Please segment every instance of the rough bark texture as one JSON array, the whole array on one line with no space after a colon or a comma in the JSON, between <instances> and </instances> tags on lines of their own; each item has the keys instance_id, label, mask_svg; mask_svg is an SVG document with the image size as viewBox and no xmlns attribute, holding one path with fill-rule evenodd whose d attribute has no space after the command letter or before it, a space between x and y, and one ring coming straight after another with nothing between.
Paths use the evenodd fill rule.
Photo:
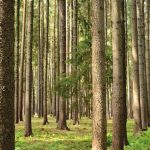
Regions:
<instances>
[{"instance_id":1,"label":"rough bark texture","mask_svg":"<svg viewBox=\"0 0 150 150\"><path fill-rule=\"evenodd\" d=\"M49 38L48 39L49 35L49 0L47 0L47 1L46 5L47 3L46 10L46 32L45 36L46 34L45 49L45 71L44 86L44 107L43 120L44 118L43 123L44 125L48 123L47 110L47 91L48 93L47 88L47 75L48 61L48 54L49 44L49 40L48 42Z\"/></svg>"},{"instance_id":2,"label":"rough bark texture","mask_svg":"<svg viewBox=\"0 0 150 150\"><path fill-rule=\"evenodd\" d=\"M150 25L149 21L149 17L150 13L149 14L150 8L149 9L150 5L150 1L149 0L145 0L145 50L146 66L146 71L147 87L147 99L148 97L146 105L147 107L147 114L148 120L147 120L149 127L150 125L150 112L149 108L150 104L150 50L149 35L149 25Z\"/></svg>"},{"instance_id":3,"label":"rough bark texture","mask_svg":"<svg viewBox=\"0 0 150 150\"><path fill-rule=\"evenodd\" d=\"M122 53L123 59L122 57L123 65L123 74L122 72L123 78L123 88L124 86L123 93L124 95L122 100L123 108L123 113L124 121L122 122L123 124L123 136L124 134L123 143L124 145L128 145L129 143L128 144L127 134L127 130L126 126L127 120L127 103L126 88L127 86L126 87L127 82L126 84L127 77L126 79L127 73L126 69L127 61L127 54L128 48L127 43L128 37L127 33L128 35L127 26L127 7L126 0L125 1L123 0L121 2L121 7L122 11L124 8L124 12L123 10L121 14L121 18L122 24L121 22L122 28L121 26L122 32L121 30L122 36L122 41L121 39L122 45L122 51L123 55Z\"/></svg>"},{"instance_id":4,"label":"rough bark texture","mask_svg":"<svg viewBox=\"0 0 150 150\"><path fill-rule=\"evenodd\" d=\"M150 52L150 1L149 3L149 54ZM148 102L148 108L149 114L150 116L150 98ZM150 120L148 125L150 126ZM149 117L149 118L150 118L150 117Z\"/></svg>"},{"instance_id":5,"label":"rough bark texture","mask_svg":"<svg viewBox=\"0 0 150 150\"><path fill-rule=\"evenodd\" d=\"M105 42L104 23L104 0L93 0L92 3L92 68L93 84L92 82L93 90L93 133L92 150L106 150L106 98L105 71Z\"/></svg>"},{"instance_id":6,"label":"rough bark texture","mask_svg":"<svg viewBox=\"0 0 150 150\"><path fill-rule=\"evenodd\" d=\"M16 58L15 63L15 122L18 123L19 121L18 111L19 109L19 51L20 35L20 19L19 21L20 17L20 0L17 0L17 4L16 15L16 47L15 51L16 49L15 54Z\"/></svg>"},{"instance_id":7,"label":"rough bark texture","mask_svg":"<svg viewBox=\"0 0 150 150\"><path fill-rule=\"evenodd\" d=\"M145 130L147 129L146 116L146 104L145 106L146 100L146 88L145 83L146 79L145 74L145 53L144 55L145 51L145 46L143 46L143 44L146 45L142 42L144 41L143 38L144 38L143 35L143 18L141 18L145 16L142 16L142 6L140 2L140 0L138 0L136 1L137 11L137 19L138 35L138 49L139 65L139 79L140 93L140 97L141 113L141 117L142 129Z\"/></svg>"},{"instance_id":8,"label":"rough bark texture","mask_svg":"<svg viewBox=\"0 0 150 150\"><path fill-rule=\"evenodd\" d=\"M141 131L141 119L140 102L140 97L139 93L140 95L139 88L139 69L138 65L139 67L138 51L138 45L137 28L137 23L136 6L136 0L132 0L132 25L131 23L132 27L132 62L133 70L132 74L133 82L133 115L135 124L134 129L134 133L139 133L137 132Z\"/></svg>"},{"instance_id":9,"label":"rough bark texture","mask_svg":"<svg viewBox=\"0 0 150 150\"><path fill-rule=\"evenodd\" d=\"M28 20L28 24L27 41L27 48L26 65L26 88L25 105L25 136L29 136L32 135L32 131L31 118L31 107L32 91L32 50L33 34L33 5L34 1L33 0L29 0L29 9Z\"/></svg>"},{"instance_id":10,"label":"rough bark texture","mask_svg":"<svg viewBox=\"0 0 150 150\"><path fill-rule=\"evenodd\" d=\"M65 65L66 61L66 0L59 0L59 29L60 37L59 35L60 39L59 38L60 42L60 46L59 44L60 52L60 75L64 75L65 77L66 73L66 63ZM68 130L66 119L66 102L64 97L62 96L60 96L59 105L59 120L57 126L58 129L63 130Z\"/></svg>"},{"instance_id":11,"label":"rough bark texture","mask_svg":"<svg viewBox=\"0 0 150 150\"><path fill-rule=\"evenodd\" d=\"M12 0L1 0L0 3L0 149L3 150L14 150L15 146L14 142L15 138L14 131L14 89L14 62L14 1Z\"/></svg>"},{"instance_id":12,"label":"rough bark texture","mask_svg":"<svg viewBox=\"0 0 150 150\"><path fill-rule=\"evenodd\" d=\"M38 93L37 91L38 95L38 116L41 117L42 117L42 110L43 94L43 40L42 25L42 18L41 20L42 16L42 6L43 4L42 5L40 4L44 2L41 2L41 0L39 0L38 4L39 14L39 42L38 57L38 91L37 89Z\"/></svg>"},{"instance_id":13,"label":"rough bark texture","mask_svg":"<svg viewBox=\"0 0 150 150\"><path fill-rule=\"evenodd\" d=\"M52 96L53 94L52 102L52 106L53 116L56 116L56 111L57 113L57 118L58 116L58 103L57 103L56 102L57 98L56 100L56 92L55 88L56 84L56 65L57 59L56 54L57 56L56 40L56 30L57 24L56 26L57 21L56 23L57 17L57 4L56 6L57 0L55 0L54 5L54 19L53 34L53 44L52 59L52 67L53 65L52 72L52 83L53 91ZM56 108L56 103L57 105L57 106Z\"/></svg>"},{"instance_id":14,"label":"rough bark texture","mask_svg":"<svg viewBox=\"0 0 150 150\"><path fill-rule=\"evenodd\" d=\"M126 76L125 67L125 30L123 29L124 27L124 6L122 9L122 5L124 2L124 0L119 0L121 1L116 0L112 0L112 25L112 39L113 59L113 99L112 103L113 107L113 130L112 149L115 150L123 150L124 140L125 136L124 134L126 129L125 126L126 121L125 117L126 113L125 109L126 95L126 90L125 79L126 81L125 74Z\"/></svg>"},{"instance_id":15,"label":"rough bark texture","mask_svg":"<svg viewBox=\"0 0 150 150\"><path fill-rule=\"evenodd\" d=\"M73 0L72 3L73 7L73 11L72 9L73 13L72 28L72 47L73 47L72 51L73 59L76 60L77 46L77 0ZM73 125L78 124L79 124L78 111L78 93L77 89L78 87L78 83L76 83L76 84L73 90L74 90L73 99ZM74 65L72 71L72 72L76 78L77 72L77 67L78 66Z\"/></svg>"},{"instance_id":16,"label":"rough bark texture","mask_svg":"<svg viewBox=\"0 0 150 150\"><path fill-rule=\"evenodd\" d=\"M57 60L55 61L57 61L56 74L57 78L56 79L56 83L58 83L59 77L58 79L59 75L59 55L60 57L59 52L59 7L58 6L59 0L57 0L57 53L56 51L57 56ZM56 95L56 122L58 122L59 118L59 93L57 90Z\"/></svg>"},{"instance_id":17,"label":"rough bark texture","mask_svg":"<svg viewBox=\"0 0 150 150\"><path fill-rule=\"evenodd\" d=\"M22 117L23 113L23 81L24 73L23 75L24 71L24 57L25 51L24 53L25 45L25 40L26 24L26 0L24 0L23 3L23 17L22 30L22 34L21 45L20 56L21 54L20 59L19 78L19 111L18 113L20 114L18 114L20 121L23 121L23 115Z\"/></svg>"}]
</instances>

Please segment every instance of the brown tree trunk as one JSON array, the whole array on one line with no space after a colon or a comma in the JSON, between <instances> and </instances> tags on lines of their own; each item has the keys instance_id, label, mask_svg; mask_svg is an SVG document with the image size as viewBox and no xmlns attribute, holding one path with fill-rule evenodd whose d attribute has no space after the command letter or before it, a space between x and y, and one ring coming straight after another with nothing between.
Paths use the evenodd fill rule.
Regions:
<instances>
[{"instance_id":1,"label":"brown tree trunk","mask_svg":"<svg viewBox=\"0 0 150 150\"><path fill-rule=\"evenodd\" d=\"M54 19L53 34L53 45L52 60L52 66L53 64L52 72L53 70L52 74L53 78L52 82L53 80L52 84L53 90L52 96L53 94L52 103L52 110L53 116L56 116L56 111L57 109L57 116L58 117L58 106L58 104L56 109L56 105L56 88L55 90L56 84L56 63L57 57L56 59L57 54L56 41L56 26L57 28L56 23L57 18L58 20L57 15L57 4L56 6L57 0L55 0L54 5ZM57 120L59 118L57 118L56 118L56 122Z\"/></svg>"},{"instance_id":2,"label":"brown tree trunk","mask_svg":"<svg viewBox=\"0 0 150 150\"><path fill-rule=\"evenodd\" d=\"M112 9L112 13L111 11L112 17L112 39L113 59L113 98L112 102L113 110L113 133L112 146L112 150L123 150L123 147L126 136L125 134L126 130L126 72L125 50L125 36L124 13L124 0L119 1L117 0L113 0L111 1Z\"/></svg>"},{"instance_id":3,"label":"brown tree trunk","mask_svg":"<svg viewBox=\"0 0 150 150\"><path fill-rule=\"evenodd\" d=\"M43 120L44 118L43 123L44 125L48 123L47 110L47 90L48 92L47 87L47 74L48 60L48 56L49 42L49 0L47 0L46 6L47 4L46 9L46 38L45 45L46 43L45 48L45 71L44 86L44 109Z\"/></svg>"},{"instance_id":4,"label":"brown tree trunk","mask_svg":"<svg viewBox=\"0 0 150 150\"><path fill-rule=\"evenodd\" d=\"M14 116L14 92L15 85L14 87L15 82L14 77L14 1L12 0L1 0L0 3L0 149L3 150L13 150L15 149L15 145Z\"/></svg>"},{"instance_id":5,"label":"brown tree trunk","mask_svg":"<svg viewBox=\"0 0 150 150\"><path fill-rule=\"evenodd\" d=\"M77 15L78 17L77 12L78 14L77 9L77 0L73 0L72 2L73 10L72 9L73 13L72 28L72 53L73 56L72 56L74 60L76 60L77 46L77 30L78 32L77 27ZM78 83L76 83L74 88L73 91L74 95L73 93L73 125L79 124L78 111L78 93L77 89L78 87ZM75 63L72 69L72 72L75 78L77 75L77 67Z\"/></svg>"},{"instance_id":6,"label":"brown tree trunk","mask_svg":"<svg viewBox=\"0 0 150 150\"><path fill-rule=\"evenodd\" d=\"M136 5L136 0L132 0L132 21L131 25L132 29L132 62L133 70L132 74L133 82L133 115L135 124L134 127L134 133L136 133L140 132L142 128L141 125L141 116L140 103L139 82L139 69L138 65L139 67L138 50L138 45L137 28L137 22Z\"/></svg>"},{"instance_id":7,"label":"brown tree trunk","mask_svg":"<svg viewBox=\"0 0 150 150\"><path fill-rule=\"evenodd\" d=\"M24 74L23 76L24 68L24 59L25 55L24 57L25 53L24 51L25 47L25 41L26 25L26 6L27 8L26 4L26 0L24 0L23 3L23 21L22 30L22 34L21 49L20 63L19 78L19 117L20 121L23 121L23 80Z\"/></svg>"},{"instance_id":8,"label":"brown tree trunk","mask_svg":"<svg viewBox=\"0 0 150 150\"><path fill-rule=\"evenodd\" d=\"M141 4L140 0L136 0L137 12L137 19L138 35L138 46L139 68L139 81L140 93L140 97L141 113L141 120L142 128L143 130L147 130L146 115L146 104L145 106L146 100L146 96L147 98L146 93L147 93L146 90L146 86L145 81L146 83L145 64L145 45L143 41L146 41L142 38L144 38L143 33L143 19L144 19L142 15L142 2ZM143 0L142 1L143 3Z\"/></svg>"},{"instance_id":9,"label":"brown tree trunk","mask_svg":"<svg viewBox=\"0 0 150 150\"><path fill-rule=\"evenodd\" d=\"M59 44L60 52L60 75L64 75L65 77L66 73L66 63L65 65L66 57L66 0L59 0L59 25L60 37L59 35L60 39L59 38L60 42L60 46ZM66 119L66 102L64 97L62 96L60 96L59 105L59 120L57 126L58 129L63 130L68 130Z\"/></svg>"},{"instance_id":10,"label":"brown tree trunk","mask_svg":"<svg viewBox=\"0 0 150 150\"><path fill-rule=\"evenodd\" d=\"M17 123L19 122L19 118L18 114L19 110L19 51L20 35L20 0L17 0L17 4L16 17L16 54L15 69L15 122Z\"/></svg>"},{"instance_id":11,"label":"brown tree trunk","mask_svg":"<svg viewBox=\"0 0 150 150\"><path fill-rule=\"evenodd\" d=\"M39 42L38 57L38 87L37 91L38 97L37 95L38 101L38 109L39 113L38 116L41 117L42 117L42 113L43 99L43 47L44 49L43 44L43 33L42 26L43 22L42 19L43 11L42 13L43 9L42 11L43 7L42 9L43 5L42 7L43 3L43 1L39 0L38 4L39 18ZM42 5L41 4L42 2Z\"/></svg>"},{"instance_id":12,"label":"brown tree trunk","mask_svg":"<svg viewBox=\"0 0 150 150\"><path fill-rule=\"evenodd\" d=\"M128 45L127 46L128 38L128 30L127 26L128 28L127 23L127 4L126 0L122 0L121 2L121 6L123 10L124 8L124 12L121 14L121 18L123 22L122 25L121 30L122 28L122 42L123 58L123 80L124 78L123 82L123 86L125 89L123 89L123 94L124 94L122 102L123 104L123 114L124 112L123 117L124 117L123 128L123 134L124 138L123 139L123 143L124 145L128 145L129 143L128 144L127 133L127 129L126 125L127 121L127 103L126 88L127 86L126 87L127 77L126 79L127 73L126 68L128 56L127 57Z\"/></svg>"},{"instance_id":13,"label":"brown tree trunk","mask_svg":"<svg viewBox=\"0 0 150 150\"><path fill-rule=\"evenodd\" d=\"M56 86L57 85L59 78L58 80L59 72L59 9L58 5L59 1L58 3L59 0L56 0L56 5L57 3L56 8L56 25L55 30L56 34L55 39L56 37L55 41L55 45L54 43L55 47L55 79L54 77L55 81L55 88ZM56 113L56 122L58 122L59 118L59 91L56 90L56 87L55 89L56 105L56 111L55 109Z\"/></svg>"},{"instance_id":14,"label":"brown tree trunk","mask_svg":"<svg viewBox=\"0 0 150 150\"><path fill-rule=\"evenodd\" d=\"M31 107L32 91L32 50L33 34L33 6L34 2L35 1L31 0L29 2L29 9L28 20L28 24L27 41L27 48L26 65L26 88L25 105L25 134L24 134L26 137L32 135L32 131L31 118Z\"/></svg>"},{"instance_id":15,"label":"brown tree trunk","mask_svg":"<svg viewBox=\"0 0 150 150\"><path fill-rule=\"evenodd\" d=\"M148 120L147 120L149 127L150 125L150 106L149 108L150 104L150 42L149 31L150 21L149 23L150 9L150 2L149 0L145 0L145 50L146 66L146 71L147 87L147 99L148 97L146 105L147 107L147 114Z\"/></svg>"},{"instance_id":16,"label":"brown tree trunk","mask_svg":"<svg viewBox=\"0 0 150 150\"><path fill-rule=\"evenodd\" d=\"M108 149L106 147L106 98L105 71L105 41L104 15L104 0L92 0L92 74L93 80L92 84L93 88L93 133L92 150L104 150Z\"/></svg>"}]
</instances>

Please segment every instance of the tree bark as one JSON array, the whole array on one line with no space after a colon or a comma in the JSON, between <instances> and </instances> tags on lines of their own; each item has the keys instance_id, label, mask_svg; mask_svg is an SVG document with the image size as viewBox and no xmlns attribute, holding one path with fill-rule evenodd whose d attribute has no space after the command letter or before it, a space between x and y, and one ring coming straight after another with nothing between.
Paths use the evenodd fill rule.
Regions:
<instances>
[{"instance_id":1,"label":"tree bark","mask_svg":"<svg viewBox=\"0 0 150 150\"><path fill-rule=\"evenodd\" d=\"M23 18L22 33L21 48L20 64L19 77L19 117L20 121L23 121L23 80L24 74L23 76L24 68L24 59L25 55L24 57L25 53L24 51L25 47L25 41L26 25L26 6L27 8L26 4L26 0L24 0L23 3Z\"/></svg>"},{"instance_id":2,"label":"tree bark","mask_svg":"<svg viewBox=\"0 0 150 150\"><path fill-rule=\"evenodd\" d=\"M124 15L124 0L119 0L121 1L116 0L112 0L111 2L112 8L112 13L111 11L112 17L112 39L113 59L113 99L112 103L113 109L113 131L112 146L112 150L123 150L123 147L126 136L125 134L126 130L126 69L125 64L126 66L125 51L125 34Z\"/></svg>"},{"instance_id":3,"label":"tree bark","mask_svg":"<svg viewBox=\"0 0 150 150\"><path fill-rule=\"evenodd\" d=\"M143 40L143 38L144 38L142 34L143 34L143 18L141 18L145 16L142 16L142 6L140 2L140 0L138 0L136 1L137 11L137 19L138 35L138 49L139 65L139 81L140 93L140 97L141 113L141 118L142 128L143 130L147 130L146 115L146 104L145 106L146 100L146 86L145 82L146 78L145 73L145 56L144 56L145 51L144 47L145 48L145 44L142 42L146 40ZM142 45L144 44L144 46Z\"/></svg>"},{"instance_id":4,"label":"tree bark","mask_svg":"<svg viewBox=\"0 0 150 150\"><path fill-rule=\"evenodd\" d=\"M149 23L150 9L150 2L149 0L145 0L145 50L146 66L146 71L147 87L147 99L148 97L146 105L147 107L147 114L148 120L147 120L149 127L150 125L150 106L149 108L150 104L150 44L149 40L150 42L149 33L149 29L150 21Z\"/></svg>"},{"instance_id":5,"label":"tree bark","mask_svg":"<svg viewBox=\"0 0 150 150\"><path fill-rule=\"evenodd\" d=\"M19 118L18 114L19 110L19 51L20 35L20 0L17 0L17 4L16 17L16 54L15 69L15 122L17 123L19 122Z\"/></svg>"},{"instance_id":6,"label":"tree bark","mask_svg":"<svg viewBox=\"0 0 150 150\"><path fill-rule=\"evenodd\" d=\"M73 10L72 9L73 13L72 28L72 55L74 56L72 56L74 60L76 60L77 46L77 29L78 31L77 26L77 15L78 17L77 12L78 14L77 7L77 0L73 0L72 2ZM78 83L76 83L73 90L73 125L79 124L78 111L78 93L77 89L78 87ZM76 78L77 74L77 67L75 63L72 69L72 72L75 78Z\"/></svg>"},{"instance_id":7,"label":"tree bark","mask_svg":"<svg viewBox=\"0 0 150 150\"><path fill-rule=\"evenodd\" d=\"M32 91L32 48L33 42L32 44L33 40L33 8L34 2L33 0L29 0L29 9L28 20L28 24L27 41L27 48L26 65L26 88L25 105L25 134L24 134L26 137L32 135L32 131L31 118L31 107Z\"/></svg>"},{"instance_id":8,"label":"tree bark","mask_svg":"<svg viewBox=\"0 0 150 150\"><path fill-rule=\"evenodd\" d=\"M106 98L105 71L105 41L104 15L104 0L93 0L92 3L92 74L93 80L92 84L93 88L93 133L92 150L104 150L108 149L106 147Z\"/></svg>"},{"instance_id":9,"label":"tree bark","mask_svg":"<svg viewBox=\"0 0 150 150\"><path fill-rule=\"evenodd\" d=\"M48 57L49 43L49 0L47 0L46 6L47 4L46 9L46 38L45 45L46 43L45 48L45 75L44 82L45 80L44 85L44 111L43 120L44 118L43 123L44 125L48 123L47 110L47 90L48 92L47 87L47 73L48 61Z\"/></svg>"},{"instance_id":10,"label":"tree bark","mask_svg":"<svg viewBox=\"0 0 150 150\"><path fill-rule=\"evenodd\" d=\"M0 149L3 150L14 150L15 148L15 142L14 113L14 90L15 86L14 73L14 1L12 0L1 0L0 3Z\"/></svg>"},{"instance_id":11,"label":"tree bark","mask_svg":"<svg viewBox=\"0 0 150 150\"><path fill-rule=\"evenodd\" d=\"M135 124L134 125L134 132L135 134L141 131L142 127L141 126L141 118L140 101L139 84L139 69L138 65L139 67L138 50L138 45L137 28L137 22L136 5L136 0L132 0L132 21L131 25L132 31L132 62L133 70L132 74L133 82L133 115Z\"/></svg>"},{"instance_id":12,"label":"tree bark","mask_svg":"<svg viewBox=\"0 0 150 150\"><path fill-rule=\"evenodd\" d=\"M66 76L66 63L65 65L66 61L66 0L59 0L59 29L60 37L59 35L60 39L59 38L60 42L60 46L59 44L60 52L60 75ZM61 130L68 130L69 128L67 127L66 116L66 102L64 97L62 96L60 96L59 103L59 122L58 120L57 128Z\"/></svg>"}]
</instances>

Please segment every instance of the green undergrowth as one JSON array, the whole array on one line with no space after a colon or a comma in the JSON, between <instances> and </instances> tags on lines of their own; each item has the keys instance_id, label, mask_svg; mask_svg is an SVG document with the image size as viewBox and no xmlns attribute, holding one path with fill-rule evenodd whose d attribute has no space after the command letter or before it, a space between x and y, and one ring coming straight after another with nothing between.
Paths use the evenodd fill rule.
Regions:
<instances>
[{"instance_id":1,"label":"green undergrowth","mask_svg":"<svg viewBox=\"0 0 150 150\"><path fill-rule=\"evenodd\" d=\"M33 132L33 136L29 137L28 138L23 136L24 134L24 129L23 122L20 123L16 125L16 150L91 150L92 144L91 146L92 136L92 122L90 119L86 118L82 118L79 125L72 126L72 121L68 121L68 125L70 129L70 131L61 131L56 129L56 126L55 119L51 117L49 117L49 124L44 126L43 124L42 126L42 119L37 118L33 118L32 121ZM132 132L133 130L133 123L130 119L130 121L128 121L128 137L130 145L126 147L125 146L125 150L148 150L150 147L150 130L147 131L135 137ZM112 136L112 122L108 120L108 128L107 141L108 149L110 148Z\"/></svg>"}]
</instances>

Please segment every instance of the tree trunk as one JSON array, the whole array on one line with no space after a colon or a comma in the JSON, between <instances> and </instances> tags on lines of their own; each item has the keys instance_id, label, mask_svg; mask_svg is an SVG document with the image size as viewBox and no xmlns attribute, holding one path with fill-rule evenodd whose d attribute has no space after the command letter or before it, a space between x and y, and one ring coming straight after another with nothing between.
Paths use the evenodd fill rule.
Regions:
<instances>
[{"instance_id":1,"label":"tree trunk","mask_svg":"<svg viewBox=\"0 0 150 150\"><path fill-rule=\"evenodd\" d=\"M19 115L20 121L23 121L23 115L22 117L23 113L23 78L24 74L23 76L24 68L24 59L25 51L24 53L25 45L25 41L26 25L26 6L27 8L26 4L26 0L24 0L23 3L23 21L22 30L22 34L21 49L20 63L19 82Z\"/></svg>"},{"instance_id":2,"label":"tree trunk","mask_svg":"<svg viewBox=\"0 0 150 150\"><path fill-rule=\"evenodd\" d=\"M46 5L47 3L46 10L46 38L45 45L46 43L45 48L45 72L44 87L44 111L43 120L44 118L43 123L44 125L48 123L47 110L47 90L48 92L47 87L47 73L48 61L48 57L49 43L49 37L48 39L49 35L49 0L47 0L47 1Z\"/></svg>"},{"instance_id":3,"label":"tree trunk","mask_svg":"<svg viewBox=\"0 0 150 150\"><path fill-rule=\"evenodd\" d=\"M60 82L59 81L59 77L58 79L59 75L59 10L58 3L59 5L59 0L57 0L57 50L56 55L57 53L56 65L57 63L56 71L56 75L57 79L56 77L56 83ZM56 122L58 122L59 118L59 91L57 91L56 94Z\"/></svg>"},{"instance_id":4,"label":"tree trunk","mask_svg":"<svg viewBox=\"0 0 150 150\"><path fill-rule=\"evenodd\" d=\"M132 0L132 21L131 25L132 29L132 62L133 70L132 74L133 82L133 115L135 124L134 125L134 132L135 134L141 131L142 127L141 126L141 116L140 103L139 82L139 69L138 65L139 67L138 50L138 45L137 28L137 22L136 5L136 0Z\"/></svg>"},{"instance_id":5,"label":"tree trunk","mask_svg":"<svg viewBox=\"0 0 150 150\"><path fill-rule=\"evenodd\" d=\"M146 104L148 112L147 110L148 121L147 119L149 127L150 125L150 106L149 108L150 104L150 44L149 40L150 42L149 33L149 28L150 24L149 22L149 18L150 12L149 14L150 10L150 2L149 0L145 0L145 50L146 66L146 71L147 87L147 96L148 100Z\"/></svg>"},{"instance_id":6,"label":"tree trunk","mask_svg":"<svg viewBox=\"0 0 150 150\"><path fill-rule=\"evenodd\" d=\"M128 39L128 35L127 20L127 6L126 2L127 4L126 0L122 0L121 2L121 6L123 10L124 8L124 12L121 14L121 18L123 22L122 25L121 30L122 28L122 41L123 57L123 80L124 78L123 82L123 86L125 89L123 89L123 94L124 94L123 98L124 97L122 102L123 104L123 109L124 107L123 112L124 121L123 124L123 136L124 134L123 143L124 145L128 145L129 143L128 144L127 133L127 129L126 125L127 121L127 107L126 88L127 86L126 87L127 77L126 79L127 73L126 68L128 56L127 57L128 45L127 46Z\"/></svg>"},{"instance_id":7,"label":"tree trunk","mask_svg":"<svg viewBox=\"0 0 150 150\"><path fill-rule=\"evenodd\" d=\"M53 116L56 116L56 112L57 110L57 114L56 121L58 118L57 119L58 115L58 104L56 108L56 88L55 90L56 84L56 62L57 58L56 57L57 53L56 44L56 29L57 25L56 27L57 13L57 6L56 4L57 0L55 0L54 5L54 19L53 34L53 47L52 58L53 68L52 72L53 70L52 76L53 74L53 80L52 84L53 90L52 96L53 94L52 102L52 106Z\"/></svg>"},{"instance_id":8,"label":"tree trunk","mask_svg":"<svg viewBox=\"0 0 150 150\"><path fill-rule=\"evenodd\" d=\"M74 60L76 60L77 46L77 15L78 17L77 12L78 14L77 9L77 0L73 0L72 2L73 10L72 9L73 13L72 28L72 55L74 56L72 56ZM78 111L78 93L77 89L78 87L78 83L76 83L74 88L73 91L74 89L73 94L74 92L73 97L73 125L79 124ZM75 78L76 78L77 74L77 67L75 63L72 69L72 72Z\"/></svg>"},{"instance_id":9,"label":"tree trunk","mask_svg":"<svg viewBox=\"0 0 150 150\"><path fill-rule=\"evenodd\" d=\"M113 0L111 1L112 9L112 13L111 11L112 17L112 39L113 59L113 98L112 102L113 110L113 133L112 146L112 150L123 150L124 141L125 137L126 127L126 82L126 71L125 67L126 63L125 58L125 36L124 13L124 0L119 1L117 0Z\"/></svg>"},{"instance_id":10,"label":"tree trunk","mask_svg":"<svg viewBox=\"0 0 150 150\"><path fill-rule=\"evenodd\" d=\"M16 17L16 55L15 70L15 122L17 123L19 122L19 118L18 114L19 110L18 112L19 108L19 51L20 35L20 0L17 0L17 4Z\"/></svg>"},{"instance_id":11,"label":"tree trunk","mask_svg":"<svg viewBox=\"0 0 150 150\"><path fill-rule=\"evenodd\" d=\"M143 43L144 39L143 41L144 36L142 35L143 33L143 18L141 18L145 16L142 16L142 6L140 2L140 0L138 0L136 1L137 11L137 19L138 35L138 49L139 65L139 81L140 93L140 97L141 113L141 117L142 129L145 130L147 129L146 116L146 111L145 113L146 108L145 104L146 100L146 88L145 79L146 81L145 72L145 55L144 57L145 50L143 44L146 45Z\"/></svg>"},{"instance_id":12,"label":"tree trunk","mask_svg":"<svg viewBox=\"0 0 150 150\"><path fill-rule=\"evenodd\" d=\"M26 88L25 105L25 135L26 137L32 135L32 131L31 118L31 107L32 91L32 47L33 43L32 45L33 39L33 6L34 2L35 1L31 0L29 2L29 9L28 20L28 24L27 41L27 48L26 65Z\"/></svg>"},{"instance_id":13,"label":"tree trunk","mask_svg":"<svg viewBox=\"0 0 150 150\"><path fill-rule=\"evenodd\" d=\"M15 86L14 73L14 1L12 0L11 1L1 0L0 3L0 149L3 150L13 150L15 149L15 145L14 116L14 90Z\"/></svg>"},{"instance_id":14,"label":"tree trunk","mask_svg":"<svg viewBox=\"0 0 150 150\"><path fill-rule=\"evenodd\" d=\"M92 84L93 88L93 133L92 150L104 150L108 149L106 147L106 94L105 75L105 45L104 16L104 0L93 0L92 3L92 74L93 80Z\"/></svg>"},{"instance_id":15,"label":"tree trunk","mask_svg":"<svg viewBox=\"0 0 150 150\"><path fill-rule=\"evenodd\" d=\"M60 37L59 35L60 39L59 38L60 42L60 46L59 44L60 52L60 75L64 75L65 77L66 73L66 63L65 65L66 59L66 0L59 0L59 29ZM60 96L59 105L59 120L57 126L58 129L63 130L68 130L66 119L66 102L64 97L62 96Z\"/></svg>"},{"instance_id":16,"label":"tree trunk","mask_svg":"<svg viewBox=\"0 0 150 150\"><path fill-rule=\"evenodd\" d=\"M38 93L37 91L38 95L38 100L39 110L38 108L39 113L38 116L41 117L42 117L43 113L43 51L44 53L43 49L44 48L43 45L44 47L43 43L44 42L43 40L44 36L43 33L44 35L43 28L44 30L43 23L43 16L44 18L43 14L44 16L43 11L43 1L39 0L39 7L38 5L39 9L38 7L39 11L39 44L38 59Z\"/></svg>"}]
</instances>

